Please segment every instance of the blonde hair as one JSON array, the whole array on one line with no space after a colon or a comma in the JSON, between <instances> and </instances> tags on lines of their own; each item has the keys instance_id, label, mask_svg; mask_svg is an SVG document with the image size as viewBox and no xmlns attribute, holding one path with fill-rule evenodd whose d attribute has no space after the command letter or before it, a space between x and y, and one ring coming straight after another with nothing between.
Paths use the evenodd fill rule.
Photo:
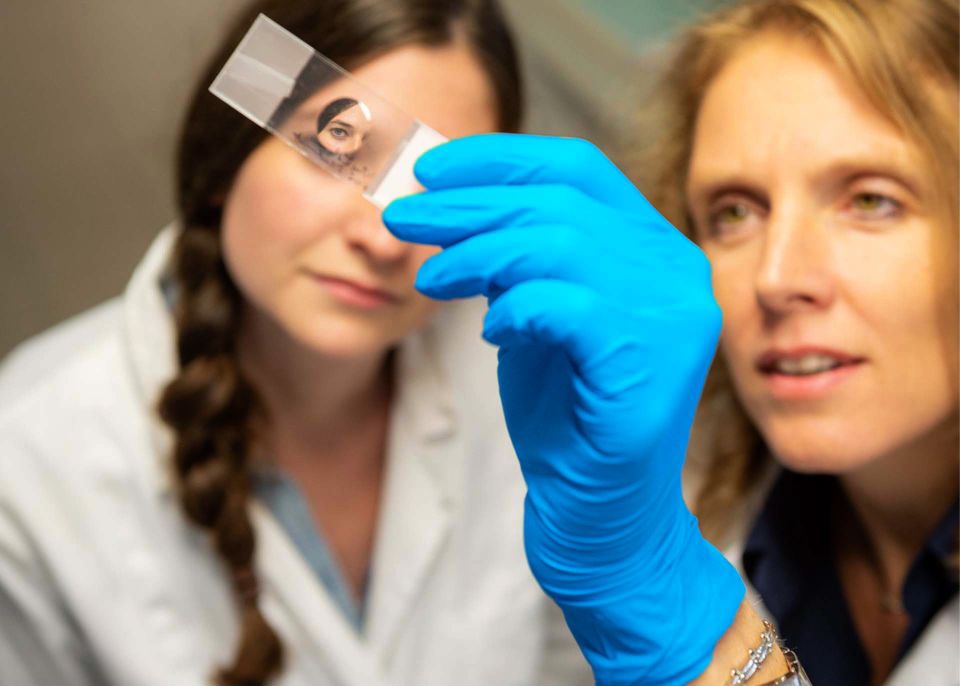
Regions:
<instances>
[{"instance_id":1,"label":"blonde hair","mask_svg":"<svg viewBox=\"0 0 960 686\"><path fill-rule=\"evenodd\" d=\"M937 206L942 209L943 223L957 231L958 179L957 84L958 86L958 0L745 0L705 18L682 35L677 52L662 81L658 95L658 141L644 159L638 178L651 200L672 223L693 239L692 225L684 196L695 125L701 101L709 84L738 49L762 32L776 31L804 37L818 47L884 117L890 121L923 153L938 190ZM701 462L704 472L693 505L706 536L719 545L725 544L731 524L745 497L765 472L769 460L760 437L736 397L722 358L718 356L707 382L696 423L693 442L704 454L691 456L692 462ZM644 170L652 170L655 176L643 179ZM931 97L948 93L950 98Z\"/></svg>"}]
</instances>

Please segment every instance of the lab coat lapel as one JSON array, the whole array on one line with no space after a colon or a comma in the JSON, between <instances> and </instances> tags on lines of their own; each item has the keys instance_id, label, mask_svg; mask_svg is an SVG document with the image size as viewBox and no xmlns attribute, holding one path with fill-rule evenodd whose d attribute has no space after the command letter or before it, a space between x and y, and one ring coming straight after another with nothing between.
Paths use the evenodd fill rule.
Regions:
<instances>
[{"instance_id":1,"label":"lab coat lapel","mask_svg":"<svg viewBox=\"0 0 960 686\"><path fill-rule=\"evenodd\" d=\"M401 627L404 617L413 610L427 575L443 547L455 509L464 460L462 438L455 429L456 420L447 382L436 353L430 329L404 343L397 357L397 396L392 416L388 446L386 478L372 565L366 617L366 636L379 654L388 655Z\"/></svg>"},{"instance_id":2,"label":"lab coat lapel","mask_svg":"<svg viewBox=\"0 0 960 686\"><path fill-rule=\"evenodd\" d=\"M960 606L955 596L930 622L917 641L885 682L883 686L914 686L919 683L928 686L960 686L957 669L958 665L957 646L960 639ZM736 568L743 579L747 578L742 565L743 549L750 525L766 498L770 488L782 469L773 463L761 479L760 484L744 503L732 528L732 534L722 553ZM775 622L773 617L752 585L747 583L747 598L756 611L768 621ZM800 662L803 663L803 655L799 655Z\"/></svg>"},{"instance_id":3,"label":"lab coat lapel","mask_svg":"<svg viewBox=\"0 0 960 686\"><path fill-rule=\"evenodd\" d=\"M172 496L174 492L171 470L172 433L160 419L155 409L162 390L178 371L175 323L162 289L161 278L167 267L180 231L179 226L175 223L164 228L154 240L132 276L123 296L123 340L135 385L148 415L151 419L149 430L156 459L143 466L142 476L146 488L161 495Z\"/></svg>"},{"instance_id":4,"label":"lab coat lapel","mask_svg":"<svg viewBox=\"0 0 960 686\"><path fill-rule=\"evenodd\" d=\"M324 591L315 575L271 514L254 500L251 510L258 538L257 545L258 570L261 576L264 594L260 605L272 620L275 615L278 625L287 628L282 637L286 645L297 653L298 674L302 674L315 686L381 686L385 683L375 656Z\"/></svg>"},{"instance_id":5,"label":"lab coat lapel","mask_svg":"<svg viewBox=\"0 0 960 686\"><path fill-rule=\"evenodd\" d=\"M960 683L958 644L960 640L960 606L957 595L934 617L917 641L886 682L886 686L913 686L920 684L927 686L955 686Z\"/></svg>"}]
</instances>

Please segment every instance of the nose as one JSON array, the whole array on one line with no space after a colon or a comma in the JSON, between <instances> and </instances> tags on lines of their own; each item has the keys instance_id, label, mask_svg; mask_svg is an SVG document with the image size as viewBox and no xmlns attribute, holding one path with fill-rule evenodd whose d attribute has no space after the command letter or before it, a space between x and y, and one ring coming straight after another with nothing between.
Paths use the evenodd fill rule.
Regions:
<instances>
[{"instance_id":1,"label":"nose","mask_svg":"<svg viewBox=\"0 0 960 686\"><path fill-rule=\"evenodd\" d=\"M762 308L773 315L783 315L798 311L821 309L828 306L835 298L835 286L832 271L829 227L821 225L814 213L806 212L801 207L784 205L771 211L764 234L764 242L760 265L755 278L756 296Z\"/></svg>"},{"instance_id":2,"label":"nose","mask_svg":"<svg viewBox=\"0 0 960 686\"><path fill-rule=\"evenodd\" d=\"M402 261L409 253L412 246L408 243L399 240L390 233L383 223L381 217L381 210L358 195L357 204L346 223L344 229L345 240L352 249L363 253L375 262L388 263Z\"/></svg>"}]
</instances>

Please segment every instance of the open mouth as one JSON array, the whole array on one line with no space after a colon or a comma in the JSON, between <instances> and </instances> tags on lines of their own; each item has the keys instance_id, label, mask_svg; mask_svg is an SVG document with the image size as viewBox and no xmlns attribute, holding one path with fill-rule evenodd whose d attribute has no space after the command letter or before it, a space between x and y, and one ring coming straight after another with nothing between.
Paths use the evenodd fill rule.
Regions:
<instances>
[{"instance_id":1,"label":"open mouth","mask_svg":"<svg viewBox=\"0 0 960 686\"><path fill-rule=\"evenodd\" d=\"M768 354L761 358L757 365L760 372L769 375L779 375L793 377L808 377L833 371L845 367L860 364L864 359L843 355L824 353L810 353L799 355L786 355Z\"/></svg>"}]
</instances>

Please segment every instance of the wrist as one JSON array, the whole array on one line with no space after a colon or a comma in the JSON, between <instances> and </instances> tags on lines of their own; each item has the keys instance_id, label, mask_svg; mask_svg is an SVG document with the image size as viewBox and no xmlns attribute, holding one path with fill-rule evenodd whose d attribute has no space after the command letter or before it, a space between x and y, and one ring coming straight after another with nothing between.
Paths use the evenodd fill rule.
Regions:
<instances>
[{"instance_id":1,"label":"wrist","mask_svg":"<svg viewBox=\"0 0 960 686\"><path fill-rule=\"evenodd\" d=\"M759 638L765 630L765 625L762 619L745 599L739 608L734 621L718 642L713 652L710 664L700 676L691 682L689 686L726 686L731 683L731 674L733 669L741 669L750 651L757 649ZM789 673L789 665L779 645L775 640L771 652L744 686L758 686L773 682Z\"/></svg>"},{"instance_id":2,"label":"wrist","mask_svg":"<svg viewBox=\"0 0 960 686\"><path fill-rule=\"evenodd\" d=\"M655 575L630 577L631 587L618 584L614 592L609 588L603 593L590 593L558 600L573 634L593 669L598 686L678 686L691 682L709 665L716 645L734 621L745 594L744 585L736 571L717 550L702 538L697 530L683 545L684 553Z\"/></svg>"}]
</instances>

